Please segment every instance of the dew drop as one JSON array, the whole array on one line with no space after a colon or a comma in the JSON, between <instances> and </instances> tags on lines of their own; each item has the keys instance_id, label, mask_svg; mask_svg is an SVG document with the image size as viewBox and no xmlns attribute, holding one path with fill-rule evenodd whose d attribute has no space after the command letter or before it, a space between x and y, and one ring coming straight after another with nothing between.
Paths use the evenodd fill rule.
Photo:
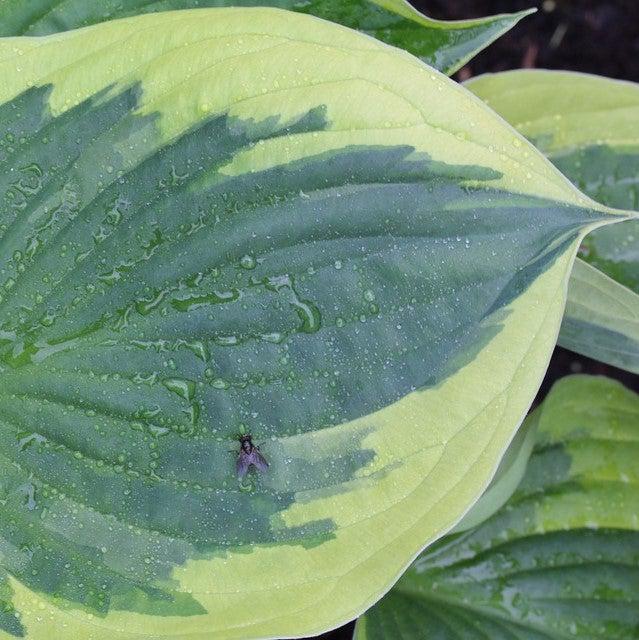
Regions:
<instances>
[{"instance_id":1,"label":"dew drop","mask_svg":"<svg viewBox=\"0 0 639 640\"><path fill-rule=\"evenodd\" d=\"M178 378L170 378L163 380L163 385L169 390L185 400L191 401L195 397L196 386L194 381Z\"/></svg>"},{"instance_id":2,"label":"dew drop","mask_svg":"<svg viewBox=\"0 0 639 640\"><path fill-rule=\"evenodd\" d=\"M255 257L249 254L245 254L247 255L242 256L240 260L240 265L243 269L250 270L254 269L257 263Z\"/></svg>"},{"instance_id":3,"label":"dew drop","mask_svg":"<svg viewBox=\"0 0 639 640\"><path fill-rule=\"evenodd\" d=\"M221 378L216 378L211 381L211 386L217 389L223 390L224 389L228 389L230 385L227 381Z\"/></svg>"}]
</instances>

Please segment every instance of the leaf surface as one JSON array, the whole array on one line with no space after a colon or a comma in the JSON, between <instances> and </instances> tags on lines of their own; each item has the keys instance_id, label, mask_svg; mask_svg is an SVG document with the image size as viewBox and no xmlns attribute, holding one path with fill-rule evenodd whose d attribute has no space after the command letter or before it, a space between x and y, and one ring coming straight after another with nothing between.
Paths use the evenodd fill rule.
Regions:
<instances>
[{"instance_id":1,"label":"leaf surface","mask_svg":"<svg viewBox=\"0 0 639 640\"><path fill-rule=\"evenodd\" d=\"M639 85L577 73L542 71L517 71L479 77L468 82L467 87L479 96L531 141L578 187L597 201L610 206L639 210ZM639 221L635 219L613 227L597 229L584 239L579 255L581 259L610 278L603 277L578 262L570 285L567 313L559 339L560 344L575 351L631 371L639 371L639 336L637 329L639 298Z\"/></svg>"},{"instance_id":2,"label":"leaf surface","mask_svg":"<svg viewBox=\"0 0 639 640\"><path fill-rule=\"evenodd\" d=\"M455 533L468 530L476 527L502 508L515 491L523 478L534 445L540 411L537 411L523 422L502 458L490 485L470 510L451 532Z\"/></svg>"},{"instance_id":3,"label":"leaf surface","mask_svg":"<svg viewBox=\"0 0 639 640\"><path fill-rule=\"evenodd\" d=\"M487 46L514 26L534 9L476 19L457 21L444 21L432 19L422 14L404 0L150 0L28 0L0 0L0 36L28 35L32 36L52 34L119 18L171 10L232 6L245 7L266 6L294 11L319 17L360 31L389 44L405 49L441 71L450 75Z\"/></svg>"},{"instance_id":4,"label":"leaf surface","mask_svg":"<svg viewBox=\"0 0 639 640\"><path fill-rule=\"evenodd\" d=\"M553 389L540 410L537 443L521 485L506 506L477 528L445 539L424 553L386 596L357 622L355 640L384 640L391 637L448 640L462 639L527 640L563 640L567 638L621 640L638 637L639 611L635 605L639 597L639 476L636 461L639 451L639 397L616 382L605 378L575 376L561 380Z\"/></svg>"},{"instance_id":5,"label":"leaf surface","mask_svg":"<svg viewBox=\"0 0 639 640\"><path fill-rule=\"evenodd\" d=\"M581 260L576 260L570 278L568 299L559 339L561 345L572 350L639 374L639 296L607 276L596 268Z\"/></svg>"},{"instance_id":6,"label":"leaf surface","mask_svg":"<svg viewBox=\"0 0 639 640\"><path fill-rule=\"evenodd\" d=\"M313 634L354 617L383 593L421 549L451 528L486 488L542 378L562 316L565 284L580 239L589 228L621 218L579 194L539 153L467 91L404 52L326 21L271 9L211 9L136 17L50 37L0 39L1 218L0 223L0 406L3 597L11 617L2 627L7 638L19 630L31 639L251 638ZM235 472L240 433L250 433L270 467L240 483Z\"/></svg>"}]
</instances>

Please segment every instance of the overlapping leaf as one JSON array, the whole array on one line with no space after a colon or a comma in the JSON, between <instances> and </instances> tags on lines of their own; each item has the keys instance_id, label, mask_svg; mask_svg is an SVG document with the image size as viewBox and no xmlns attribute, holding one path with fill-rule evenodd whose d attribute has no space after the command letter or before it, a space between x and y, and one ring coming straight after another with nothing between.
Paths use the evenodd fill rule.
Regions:
<instances>
[{"instance_id":1,"label":"overlapping leaf","mask_svg":"<svg viewBox=\"0 0 639 640\"><path fill-rule=\"evenodd\" d=\"M599 360L610 363L639 374L639 296L584 261L577 259L571 274L568 299L559 339L560 345Z\"/></svg>"},{"instance_id":2,"label":"overlapping leaf","mask_svg":"<svg viewBox=\"0 0 639 640\"><path fill-rule=\"evenodd\" d=\"M0 41L1 190L0 247L0 452L3 634L40 639L247 638L309 634L351 619L379 597L418 552L453 526L487 486L543 375L563 311L565 282L581 236L591 227L620 219L580 194L532 147L467 92L412 56L325 21L270 9L215 9L137 17L48 38L8 38ZM234 471L239 432L250 432L270 464L269 472L239 484Z\"/></svg>"},{"instance_id":3,"label":"overlapping leaf","mask_svg":"<svg viewBox=\"0 0 639 640\"><path fill-rule=\"evenodd\" d=\"M538 409L534 414L528 417L521 426L502 458L490 485L470 510L451 532L459 532L471 529L482 523L504 506L516 490L524 475L535 441L540 411Z\"/></svg>"},{"instance_id":4,"label":"overlapping leaf","mask_svg":"<svg viewBox=\"0 0 639 640\"><path fill-rule=\"evenodd\" d=\"M575 376L558 382L540 411L538 441L522 484L506 507L475 529L447 539L423 554L386 597L358 621L355 640L398 638L428 640L481 639L562 640L566 638L624 640L637 637L639 614L636 604L639 594L639 476L636 461L639 451L639 397L612 380Z\"/></svg>"},{"instance_id":5,"label":"overlapping leaf","mask_svg":"<svg viewBox=\"0 0 639 640\"><path fill-rule=\"evenodd\" d=\"M113 19L170 10L228 6L248 7L255 6L269 6L312 15L356 29L389 44L405 49L445 73L452 74L471 58L516 24L532 11L527 11L462 21L447 21L435 20L423 15L404 0L150 0L67 0L63 3L56 0L0 0L0 36L45 35L86 26Z\"/></svg>"},{"instance_id":6,"label":"overlapping leaf","mask_svg":"<svg viewBox=\"0 0 639 640\"><path fill-rule=\"evenodd\" d=\"M639 85L576 73L540 71L518 71L480 77L469 82L466 86L486 101L551 159L555 165L583 191L604 204L639 210ZM576 351L632 371L639 372L639 222L634 220L609 228L597 230L586 236L579 257L621 285L578 263L570 286L567 313L559 340L560 344Z\"/></svg>"}]
</instances>

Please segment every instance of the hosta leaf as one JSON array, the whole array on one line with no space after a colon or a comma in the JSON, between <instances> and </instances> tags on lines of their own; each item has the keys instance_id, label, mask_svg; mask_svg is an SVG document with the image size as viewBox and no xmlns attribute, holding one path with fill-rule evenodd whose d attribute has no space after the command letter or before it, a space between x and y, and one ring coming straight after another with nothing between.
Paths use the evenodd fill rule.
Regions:
<instances>
[{"instance_id":1,"label":"hosta leaf","mask_svg":"<svg viewBox=\"0 0 639 640\"><path fill-rule=\"evenodd\" d=\"M545 402L539 416L538 442L521 485L507 506L476 529L445 539L420 556L394 588L357 623L355 640L384 640L391 638L490 640L563 640L567 638L625 640L638 637L639 611L635 605L639 597L639 475L636 462L639 452L639 397L616 382L603 378L576 376L558 382Z\"/></svg>"},{"instance_id":2,"label":"hosta leaf","mask_svg":"<svg viewBox=\"0 0 639 640\"><path fill-rule=\"evenodd\" d=\"M596 200L610 206L639 210L639 85L576 73L541 71L518 71L484 76L467 82L467 86L512 124L552 160L554 164L582 190ZM571 281L567 314L559 340L561 345L632 371L639 371L639 337L637 329L639 298L639 222L633 220L610 228L596 230L585 238L580 254L582 259L620 283L621 287L581 266ZM595 289L600 289L599 300L591 299ZM606 306L611 300L615 301L606 313Z\"/></svg>"},{"instance_id":3,"label":"hosta leaf","mask_svg":"<svg viewBox=\"0 0 639 640\"><path fill-rule=\"evenodd\" d=\"M550 158L559 169L592 198L609 206L639 210L639 138L636 131L639 118L639 85L585 74L545 71L512 72L483 76L467 83L467 87L484 99ZM635 219L617 227L597 230L588 236L584 242L583 259L634 291L639 291L639 223Z\"/></svg>"},{"instance_id":4,"label":"hosta leaf","mask_svg":"<svg viewBox=\"0 0 639 640\"><path fill-rule=\"evenodd\" d=\"M534 444L540 411L538 410L527 418L519 429L502 458L490 485L470 510L451 532L460 532L476 527L495 513L505 504L515 491L523 478Z\"/></svg>"},{"instance_id":5,"label":"hosta leaf","mask_svg":"<svg viewBox=\"0 0 639 640\"><path fill-rule=\"evenodd\" d=\"M379 597L420 550L452 527L486 488L542 377L561 319L566 278L581 236L593 226L620 219L579 194L544 158L467 91L403 52L328 22L271 9L215 9L137 17L47 38L0 40L2 157L0 414L2 514L0 529L6 600L30 639L247 638L310 634L351 619ZM271 467L238 483L234 469L240 432L250 432Z\"/></svg>"},{"instance_id":6,"label":"hosta leaf","mask_svg":"<svg viewBox=\"0 0 639 640\"><path fill-rule=\"evenodd\" d=\"M435 20L423 15L404 0L150 0L51 0L0 0L0 36L45 35L98 23L112 19L169 10L229 6L268 6L317 16L361 31L389 44L405 49L445 73L452 74L476 54L514 26L534 9L476 19L457 21Z\"/></svg>"},{"instance_id":7,"label":"hosta leaf","mask_svg":"<svg viewBox=\"0 0 639 640\"><path fill-rule=\"evenodd\" d=\"M568 299L560 335L560 342L562 346L605 362L610 363L639 374L639 296L613 280L594 267L581 260L576 260L571 274Z\"/></svg>"}]
</instances>

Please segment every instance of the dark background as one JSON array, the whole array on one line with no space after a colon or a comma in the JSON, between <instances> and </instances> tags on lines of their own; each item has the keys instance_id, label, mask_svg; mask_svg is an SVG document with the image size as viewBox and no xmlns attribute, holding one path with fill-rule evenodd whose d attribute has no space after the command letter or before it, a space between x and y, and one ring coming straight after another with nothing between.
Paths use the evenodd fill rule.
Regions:
<instances>
[{"instance_id":1,"label":"dark background","mask_svg":"<svg viewBox=\"0 0 639 640\"><path fill-rule=\"evenodd\" d=\"M526 67L574 70L639 82L639 0L410 0L414 6L431 17L442 19L464 19L518 11L533 7L537 7L537 13L525 18L511 31L503 36L472 60L461 72L462 79L483 73Z\"/></svg>"},{"instance_id":2,"label":"dark background","mask_svg":"<svg viewBox=\"0 0 639 640\"><path fill-rule=\"evenodd\" d=\"M525 18L512 30L479 54L455 75L456 80L464 80L475 75L525 67L572 70L639 82L639 0L408 0L418 9L429 16L440 19L457 20L518 11L536 6L537 13ZM536 400L536 404L541 401L558 378L574 373L605 375L617 379L630 388L637 388L637 376L557 347ZM316 638L318 640L351 640L355 623L350 624Z\"/></svg>"}]
</instances>

